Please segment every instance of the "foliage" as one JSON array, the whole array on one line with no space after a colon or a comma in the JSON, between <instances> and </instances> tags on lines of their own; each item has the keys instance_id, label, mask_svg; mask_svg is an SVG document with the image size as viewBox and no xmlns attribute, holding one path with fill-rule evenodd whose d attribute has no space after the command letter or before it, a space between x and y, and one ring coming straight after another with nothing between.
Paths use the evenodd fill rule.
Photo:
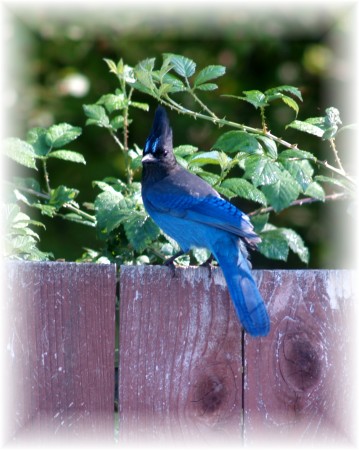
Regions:
<instances>
[{"instance_id":1,"label":"foliage","mask_svg":"<svg viewBox=\"0 0 359 450\"><path fill-rule=\"evenodd\" d=\"M80 261L116 262L120 264L157 263L178 251L177 244L163 234L145 212L141 199L140 184L136 179L141 167L141 149L136 144L129 146L129 127L133 108L149 111L147 103L133 101L133 95L138 91L151 96L169 108L190 118L208 121L224 130L209 151L200 151L192 145L181 145L174 150L179 163L211 184L221 194L230 199L242 198L251 202L253 209L249 214L257 232L262 240L258 250L267 258L286 260L291 250L306 264L309 259L309 252L301 237L293 229L276 227L270 220L273 215L295 205L354 197L355 181L343 168L336 146L335 138L345 127L340 128L341 122L338 109L329 107L325 116L298 120L302 98L301 92L294 86L282 85L262 92L258 90L244 91L242 96L230 95L225 96L251 105L260 111L261 128L256 128L219 117L198 97L202 93L217 90L217 80L226 73L223 65L210 65L198 71L194 61L182 55L164 53L161 66L156 68L156 58L144 59L133 68L120 61L105 60L111 73L117 77L118 85L114 92L103 94L96 103L83 106L87 126L94 126L106 130L125 157L126 167L126 179L107 178L92 183L99 191L93 203L78 204L75 200L79 193L77 189L62 185L55 187L51 185L47 162L50 158L85 164L84 155L64 148L81 135L82 129L65 123L30 130L26 140L10 137L5 143L5 153L16 162L36 171L41 168L42 178L15 178L12 184L15 200L29 207L38 209L43 215L61 218L95 228L102 247L97 250L87 248ZM277 99L294 111L295 119L286 126L327 142L336 162L335 166L271 133L267 124L266 113L269 107L275 107ZM43 254L35 247L37 236L27 225L40 225L21 213L16 203L8 205L10 224L8 237L26 237L28 244L22 247L14 245L6 255L35 259L48 258L49 254ZM188 95L199 106L197 110L186 108L177 98ZM208 256L206 252L194 251L192 261L202 263ZM241 170L242 177L233 176L234 170ZM184 256L181 261L188 264L190 259Z\"/></svg>"}]
</instances>

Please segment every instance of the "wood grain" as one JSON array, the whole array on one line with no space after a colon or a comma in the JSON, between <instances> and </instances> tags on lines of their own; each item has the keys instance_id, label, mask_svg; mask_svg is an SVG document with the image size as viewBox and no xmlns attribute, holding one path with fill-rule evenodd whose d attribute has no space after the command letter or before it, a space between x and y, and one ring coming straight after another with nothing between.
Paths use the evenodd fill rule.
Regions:
<instances>
[{"instance_id":1,"label":"wood grain","mask_svg":"<svg viewBox=\"0 0 359 450\"><path fill-rule=\"evenodd\" d=\"M353 383L350 362L353 358L352 348L355 341L351 319L355 299L354 273L347 271L253 271L261 292L268 306L271 322L271 333L265 338L242 337L241 329L229 298L221 270L214 268L210 279L205 268L176 269L176 277L172 279L170 269L162 267L121 267L120 366L120 441L146 439L185 439L224 444L226 440L237 445L268 444L272 441L276 445L313 444L319 441L336 444L351 440L353 423L350 402Z\"/></svg>"},{"instance_id":2,"label":"wood grain","mask_svg":"<svg viewBox=\"0 0 359 450\"><path fill-rule=\"evenodd\" d=\"M246 336L245 343L244 435L247 444L263 441L268 444L268 440L305 444L318 442L328 444L341 443L350 443L353 427L351 400L353 343L355 334L350 318L354 310L355 294L354 272L344 271L264 271L256 274L261 292L267 302L271 318L271 331L268 337L256 340Z\"/></svg>"},{"instance_id":3,"label":"wood grain","mask_svg":"<svg viewBox=\"0 0 359 450\"><path fill-rule=\"evenodd\" d=\"M7 263L5 276L6 292L4 314L8 317L6 361L8 379L13 388L8 396L9 410L8 432L12 439L18 439L21 433L31 437L92 438L100 435L108 439L113 439L115 313L116 278L114 266L90 264L13 262Z\"/></svg>"},{"instance_id":4,"label":"wood grain","mask_svg":"<svg viewBox=\"0 0 359 450\"><path fill-rule=\"evenodd\" d=\"M176 269L176 277L172 278L170 269L163 267L123 267L121 268L120 295L120 380L119 384L120 412L120 442L157 439L162 438L179 440L198 439L208 443L218 440L222 443L229 436L242 436L242 391L241 330L230 301L221 271L214 268L211 278L207 268Z\"/></svg>"}]
</instances>

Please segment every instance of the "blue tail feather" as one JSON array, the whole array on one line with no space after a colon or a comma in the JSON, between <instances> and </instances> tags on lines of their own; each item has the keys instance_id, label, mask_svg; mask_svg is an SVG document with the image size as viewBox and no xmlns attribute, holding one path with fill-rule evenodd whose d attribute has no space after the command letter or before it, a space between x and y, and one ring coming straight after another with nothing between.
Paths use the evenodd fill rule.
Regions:
<instances>
[{"instance_id":1,"label":"blue tail feather","mask_svg":"<svg viewBox=\"0 0 359 450\"><path fill-rule=\"evenodd\" d=\"M212 249L212 252L217 260L222 270L237 314L245 330L253 336L264 336L268 334L270 329L270 320L264 302L253 278L246 258L241 252L239 245L223 246L219 249Z\"/></svg>"}]
</instances>

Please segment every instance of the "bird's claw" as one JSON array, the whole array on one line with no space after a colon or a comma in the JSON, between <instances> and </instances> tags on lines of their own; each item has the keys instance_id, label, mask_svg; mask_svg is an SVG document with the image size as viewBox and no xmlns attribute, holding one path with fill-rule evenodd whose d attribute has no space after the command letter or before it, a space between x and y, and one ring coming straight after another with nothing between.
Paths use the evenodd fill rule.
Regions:
<instances>
[{"instance_id":1,"label":"bird's claw","mask_svg":"<svg viewBox=\"0 0 359 450\"><path fill-rule=\"evenodd\" d=\"M212 276L212 267L213 269L212 263L214 259L213 255L211 254L209 258L204 262L200 265L200 267L204 267L208 268L208 275L210 279Z\"/></svg>"}]
</instances>

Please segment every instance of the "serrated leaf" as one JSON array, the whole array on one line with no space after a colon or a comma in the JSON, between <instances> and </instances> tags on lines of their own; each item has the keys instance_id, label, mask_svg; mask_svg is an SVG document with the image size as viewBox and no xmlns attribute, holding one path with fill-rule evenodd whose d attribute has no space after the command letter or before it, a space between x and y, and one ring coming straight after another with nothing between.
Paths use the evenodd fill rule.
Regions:
<instances>
[{"instance_id":1,"label":"serrated leaf","mask_svg":"<svg viewBox=\"0 0 359 450\"><path fill-rule=\"evenodd\" d=\"M296 120L287 125L287 127L293 128L306 133L320 137L322 137L324 133L323 129L322 129L318 126L311 123L308 120L303 122L303 121Z\"/></svg>"},{"instance_id":2,"label":"serrated leaf","mask_svg":"<svg viewBox=\"0 0 359 450\"><path fill-rule=\"evenodd\" d=\"M255 187L245 179L233 178L228 178L222 182L221 187L227 189L233 193L232 197L237 196L259 203L266 206L267 202L265 195L261 191Z\"/></svg>"},{"instance_id":3,"label":"serrated leaf","mask_svg":"<svg viewBox=\"0 0 359 450\"><path fill-rule=\"evenodd\" d=\"M77 196L79 192L78 190L61 185L55 189L52 190L49 202L49 205L52 206L57 210L61 208L65 203L68 203L74 200Z\"/></svg>"},{"instance_id":4,"label":"serrated leaf","mask_svg":"<svg viewBox=\"0 0 359 450\"><path fill-rule=\"evenodd\" d=\"M27 141L33 148L36 155L41 157L42 156L46 156L49 152L51 149L49 145L47 144L46 139L47 130L44 128L34 128L30 130L29 131L27 135Z\"/></svg>"},{"instance_id":5,"label":"serrated leaf","mask_svg":"<svg viewBox=\"0 0 359 450\"><path fill-rule=\"evenodd\" d=\"M317 199L324 202L325 200L325 192L321 185L317 182L313 182L309 184L304 192L304 195Z\"/></svg>"},{"instance_id":6,"label":"serrated leaf","mask_svg":"<svg viewBox=\"0 0 359 450\"><path fill-rule=\"evenodd\" d=\"M258 244L258 248L259 252L268 258L273 259L286 261L288 257L289 251L289 245L286 238L280 230L276 229L271 229L267 231L263 231L260 235L262 241Z\"/></svg>"},{"instance_id":7,"label":"serrated leaf","mask_svg":"<svg viewBox=\"0 0 359 450\"><path fill-rule=\"evenodd\" d=\"M273 95L277 93L289 92L300 100L302 101L302 96L300 90L296 87L288 85L282 85L277 87L266 90L265 93L268 96Z\"/></svg>"},{"instance_id":8,"label":"serrated leaf","mask_svg":"<svg viewBox=\"0 0 359 450\"><path fill-rule=\"evenodd\" d=\"M196 68L196 63L192 60L186 57L181 55L171 54L165 54L165 56L171 63L173 67L173 70L179 75L183 77L188 78L192 76L195 72Z\"/></svg>"},{"instance_id":9,"label":"serrated leaf","mask_svg":"<svg viewBox=\"0 0 359 450\"><path fill-rule=\"evenodd\" d=\"M305 245L302 239L295 231L291 229L282 228L277 231L280 231L283 235L287 241L290 249L296 254L297 254L301 261L307 264L308 264L309 260L309 251L307 247Z\"/></svg>"},{"instance_id":10,"label":"serrated leaf","mask_svg":"<svg viewBox=\"0 0 359 450\"><path fill-rule=\"evenodd\" d=\"M106 111L104 107L100 105L93 104L91 105L83 105L83 109L85 114L88 118L86 122L86 125L96 125L100 127L103 127L108 128L110 125L109 117L107 116Z\"/></svg>"},{"instance_id":11,"label":"serrated leaf","mask_svg":"<svg viewBox=\"0 0 359 450\"><path fill-rule=\"evenodd\" d=\"M212 148L224 151L226 153L243 152L251 154L258 154L263 153L262 147L254 135L251 134L244 131L230 131L221 135L215 143Z\"/></svg>"},{"instance_id":12,"label":"serrated leaf","mask_svg":"<svg viewBox=\"0 0 359 450\"><path fill-rule=\"evenodd\" d=\"M117 131L118 130L123 128L124 126L124 118L122 115L118 115L114 117L113 117L110 122L111 127Z\"/></svg>"},{"instance_id":13,"label":"serrated leaf","mask_svg":"<svg viewBox=\"0 0 359 450\"><path fill-rule=\"evenodd\" d=\"M198 148L191 145L181 145L179 146L174 148L174 153L176 156L183 157L189 156L197 152L198 150Z\"/></svg>"},{"instance_id":14,"label":"serrated leaf","mask_svg":"<svg viewBox=\"0 0 359 450\"><path fill-rule=\"evenodd\" d=\"M124 94L121 93L116 95L114 94L108 94L102 95L100 99L97 102L98 105L103 105L109 113L123 109L128 106L128 102L125 98Z\"/></svg>"},{"instance_id":15,"label":"serrated leaf","mask_svg":"<svg viewBox=\"0 0 359 450\"><path fill-rule=\"evenodd\" d=\"M196 89L203 91L212 91L218 88L218 85L214 83L205 83L196 87Z\"/></svg>"},{"instance_id":16,"label":"serrated leaf","mask_svg":"<svg viewBox=\"0 0 359 450\"><path fill-rule=\"evenodd\" d=\"M81 135L82 131L81 127L75 127L71 125L66 123L61 123L63 124L54 125L49 128L46 133L46 143L52 148L60 148L65 146L74 140Z\"/></svg>"},{"instance_id":17,"label":"serrated leaf","mask_svg":"<svg viewBox=\"0 0 359 450\"><path fill-rule=\"evenodd\" d=\"M260 186L266 185L270 185L276 183L280 178L282 173L279 164L271 159L263 155L249 155L245 160L245 178L249 178L252 182L255 187Z\"/></svg>"},{"instance_id":18,"label":"serrated leaf","mask_svg":"<svg viewBox=\"0 0 359 450\"><path fill-rule=\"evenodd\" d=\"M320 175L314 177L315 181L319 181L323 183L328 183L345 189L351 191L353 191L353 185L349 182L343 179L338 179Z\"/></svg>"},{"instance_id":19,"label":"serrated leaf","mask_svg":"<svg viewBox=\"0 0 359 450\"><path fill-rule=\"evenodd\" d=\"M282 165L290 174L293 178L299 185L301 188L302 192L304 192L312 181L312 177L314 170L308 160L303 160L295 161L288 159L281 161Z\"/></svg>"},{"instance_id":20,"label":"serrated leaf","mask_svg":"<svg viewBox=\"0 0 359 450\"><path fill-rule=\"evenodd\" d=\"M192 172L199 176L212 186L216 185L219 181L220 180L220 176L216 174L202 170L200 167L193 166L191 169Z\"/></svg>"},{"instance_id":21,"label":"serrated leaf","mask_svg":"<svg viewBox=\"0 0 359 450\"><path fill-rule=\"evenodd\" d=\"M142 252L160 235L160 231L158 227L148 215L136 211L134 214L130 215L124 223L124 227L127 239L137 252Z\"/></svg>"},{"instance_id":22,"label":"serrated leaf","mask_svg":"<svg viewBox=\"0 0 359 450\"><path fill-rule=\"evenodd\" d=\"M254 227L254 231L257 233L260 233L264 228L266 226L269 219L269 213L264 213L266 214L258 214L250 217L251 222Z\"/></svg>"},{"instance_id":23,"label":"serrated leaf","mask_svg":"<svg viewBox=\"0 0 359 450\"><path fill-rule=\"evenodd\" d=\"M271 158L276 159L277 157L277 146L275 141L265 136L258 135L257 137L256 135L256 139L260 141L264 144L264 148L266 149L266 152Z\"/></svg>"},{"instance_id":24,"label":"serrated leaf","mask_svg":"<svg viewBox=\"0 0 359 450\"><path fill-rule=\"evenodd\" d=\"M262 186L262 191L268 200L268 204L272 206L275 212L278 212L288 207L291 203L293 201L297 199L301 191L300 187L290 174L286 171L282 171L277 182L273 184Z\"/></svg>"},{"instance_id":25,"label":"serrated leaf","mask_svg":"<svg viewBox=\"0 0 359 450\"><path fill-rule=\"evenodd\" d=\"M16 162L24 166L37 170L35 160L36 162L35 155L36 157L33 147L28 143L18 138L6 138L4 144L4 154Z\"/></svg>"},{"instance_id":26,"label":"serrated leaf","mask_svg":"<svg viewBox=\"0 0 359 450\"><path fill-rule=\"evenodd\" d=\"M186 90L186 88L183 82L178 78L172 74L168 73L163 77L163 82L171 85L171 89L170 92L172 93L181 92Z\"/></svg>"},{"instance_id":27,"label":"serrated leaf","mask_svg":"<svg viewBox=\"0 0 359 450\"><path fill-rule=\"evenodd\" d=\"M218 165L222 167L224 164L230 160L223 152L213 151L208 152L198 153L196 155L189 160L189 165L192 166L194 165L201 166L205 165L210 164Z\"/></svg>"},{"instance_id":28,"label":"serrated leaf","mask_svg":"<svg viewBox=\"0 0 359 450\"><path fill-rule=\"evenodd\" d=\"M225 66L219 65L209 65L200 71L196 77L194 82L194 86L197 87L202 84L206 83L207 81L215 79L224 75L226 70Z\"/></svg>"},{"instance_id":29,"label":"serrated leaf","mask_svg":"<svg viewBox=\"0 0 359 450\"><path fill-rule=\"evenodd\" d=\"M278 157L280 160L283 159L306 160L306 159L314 161L318 160L317 159L314 155L309 152L303 151L304 150L293 149L289 149L281 152Z\"/></svg>"},{"instance_id":30,"label":"serrated leaf","mask_svg":"<svg viewBox=\"0 0 359 450\"><path fill-rule=\"evenodd\" d=\"M295 111L297 117L299 111L299 107L296 101L290 97L283 95L281 98L282 101L288 106Z\"/></svg>"},{"instance_id":31,"label":"serrated leaf","mask_svg":"<svg viewBox=\"0 0 359 450\"><path fill-rule=\"evenodd\" d=\"M264 93L258 90L251 90L242 92L245 94L245 97L237 97L237 98L245 101L248 102L253 105L256 109L261 107L265 107L269 105L268 104L266 100L266 97Z\"/></svg>"},{"instance_id":32,"label":"serrated leaf","mask_svg":"<svg viewBox=\"0 0 359 450\"><path fill-rule=\"evenodd\" d=\"M106 239L111 231L112 231L122 224L129 216L133 211L133 205L132 201L113 189L114 190L107 190L99 194L96 198L95 203L95 207L97 223L100 238Z\"/></svg>"},{"instance_id":33,"label":"serrated leaf","mask_svg":"<svg viewBox=\"0 0 359 450\"><path fill-rule=\"evenodd\" d=\"M67 150L58 150L54 151L49 154L49 158L54 158L68 161L77 163L86 164L86 161L82 154L73 151Z\"/></svg>"}]
</instances>

